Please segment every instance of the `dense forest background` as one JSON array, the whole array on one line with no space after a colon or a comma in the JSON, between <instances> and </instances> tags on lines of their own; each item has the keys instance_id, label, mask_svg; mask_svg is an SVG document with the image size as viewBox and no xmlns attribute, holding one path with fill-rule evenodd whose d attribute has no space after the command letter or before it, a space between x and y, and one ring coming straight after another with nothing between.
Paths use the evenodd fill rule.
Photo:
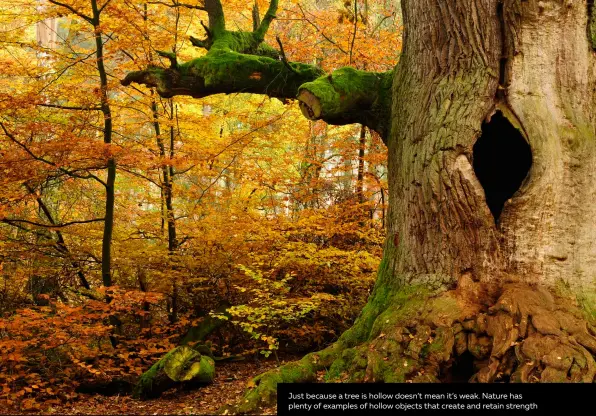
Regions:
<instances>
[{"instance_id":1,"label":"dense forest background","mask_svg":"<svg viewBox=\"0 0 596 416\"><path fill-rule=\"evenodd\" d=\"M198 100L190 97L161 98L149 88L119 86L125 73L168 62L158 51L174 51L183 62L206 52L193 46L188 36L203 38L206 15L194 2L122 0L4 0L0 6L0 314L0 403L19 410L45 409L76 399L79 386L120 381L132 384L154 362L180 342L190 329L214 318L223 323L204 340L217 357L282 361L285 354L310 352L333 342L353 322L370 293L381 257L387 204L386 149L379 135L360 125L336 127L304 119L296 103L247 94L218 95ZM347 1L307 0L282 2L266 42L281 47L285 59L315 64L328 72L346 65L370 71L388 71L396 64L401 43L400 17L396 2L379 0ZM262 15L269 2L223 1L229 28L252 30L255 10Z\"/></svg>"}]
</instances>

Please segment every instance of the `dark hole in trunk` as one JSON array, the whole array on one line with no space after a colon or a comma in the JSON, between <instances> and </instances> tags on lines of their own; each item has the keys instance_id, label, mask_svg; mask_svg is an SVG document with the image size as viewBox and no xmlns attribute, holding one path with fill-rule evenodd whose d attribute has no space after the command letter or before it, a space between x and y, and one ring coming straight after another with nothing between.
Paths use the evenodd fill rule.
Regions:
<instances>
[{"instance_id":1,"label":"dark hole in trunk","mask_svg":"<svg viewBox=\"0 0 596 416\"><path fill-rule=\"evenodd\" d=\"M439 377L440 382L445 383L467 383L474 375L478 370L475 365L475 358L467 351L462 354L454 358L449 367L443 368Z\"/></svg>"},{"instance_id":2,"label":"dark hole in trunk","mask_svg":"<svg viewBox=\"0 0 596 416\"><path fill-rule=\"evenodd\" d=\"M505 118L501 112L497 111L488 123L482 123L482 134L473 147L473 165L476 175L484 189L488 206L497 223L505 202L511 198L520 187L528 173L532 164L532 153L529 145L519 131Z\"/></svg>"}]
</instances>

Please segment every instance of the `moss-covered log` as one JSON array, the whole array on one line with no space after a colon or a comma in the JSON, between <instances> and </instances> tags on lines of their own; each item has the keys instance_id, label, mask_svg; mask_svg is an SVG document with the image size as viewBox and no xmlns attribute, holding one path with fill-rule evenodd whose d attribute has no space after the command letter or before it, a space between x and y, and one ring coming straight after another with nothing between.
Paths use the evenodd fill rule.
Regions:
<instances>
[{"instance_id":1,"label":"moss-covered log","mask_svg":"<svg viewBox=\"0 0 596 416\"><path fill-rule=\"evenodd\" d=\"M142 375L133 392L134 396L138 398L146 398L157 397L162 393L173 386L177 383L198 383L203 384L212 382L215 374L215 364L212 358L201 354L189 346L180 346L169 352L156 363L146 372Z\"/></svg>"},{"instance_id":2,"label":"moss-covered log","mask_svg":"<svg viewBox=\"0 0 596 416\"><path fill-rule=\"evenodd\" d=\"M171 61L170 68L151 66L144 70L128 73L121 83L126 86L134 82L155 88L162 97L169 98L180 94L200 98L216 94L245 93L262 94L282 99L298 99L305 115L312 119L320 119L332 124L340 125L360 123L378 132L385 138L388 131L391 95L392 72L376 73L355 70L351 68L341 68L327 76L322 69L314 65L286 61L284 54L263 42L264 38L277 9L277 1L272 2L263 20L253 32L226 30L221 5L218 1L209 1L204 4L210 16L210 25L206 28L207 39L191 38L191 43L208 51L205 56L180 64L173 53L159 52Z\"/></svg>"},{"instance_id":3,"label":"moss-covered log","mask_svg":"<svg viewBox=\"0 0 596 416\"><path fill-rule=\"evenodd\" d=\"M209 335L224 324L226 320L207 314L198 325L193 326L181 340L179 346L170 351L141 376L134 390L134 395L139 398L157 397L166 390L172 387L178 382L189 381L202 383L209 382L213 379L215 362L215 358L209 346L201 343ZM216 309L214 313L229 316L226 309L230 306L227 302Z\"/></svg>"}]
</instances>

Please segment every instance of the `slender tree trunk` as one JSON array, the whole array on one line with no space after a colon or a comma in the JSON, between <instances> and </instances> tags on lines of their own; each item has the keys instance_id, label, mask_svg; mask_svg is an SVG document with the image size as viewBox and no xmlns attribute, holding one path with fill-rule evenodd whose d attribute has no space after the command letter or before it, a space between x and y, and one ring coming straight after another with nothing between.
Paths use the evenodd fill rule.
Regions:
<instances>
[{"instance_id":1,"label":"slender tree trunk","mask_svg":"<svg viewBox=\"0 0 596 416\"><path fill-rule=\"evenodd\" d=\"M161 180L162 184L161 192L163 196L165 211L165 222L167 223L168 239L168 248L169 252L174 252L177 247L176 228L173 204L173 177L175 174L173 166L165 163L166 158L172 159L174 155L174 149L173 149L175 133L174 132L174 127L170 127L169 142L169 152L166 148L162 135L158 117L157 104L154 99L151 105L153 116L153 121L156 138L160 156L164 162L163 162L161 170L162 176ZM174 117L172 113L171 120ZM173 112L173 104L171 109Z\"/></svg>"},{"instance_id":2,"label":"slender tree trunk","mask_svg":"<svg viewBox=\"0 0 596 416\"><path fill-rule=\"evenodd\" d=\"M116 166L116 161L108 148L109 153L107 160L107 178L105 184L106 193L105 206L105 214L104 229L102 241L102 277L103 285L107 287L112 285L111 262L111 252L114 218L115 194ZM98 6L97 0L91 0L92 13L92 23L94 30L96 49L97 68L100 79L100 94L101 108L104 118L103 138L105 144L110 145L112 141L113 124L108 95L108 85L107 74L104 63L104 58L102 32L100 22L101 11Z\"/></svg>"},{"instance_id":3,"label":"slender tree trunk","mask_svg":"<svg viewBox=\"0 0 596 416\"><path fill-rule=\"evenodd\" d=\"M102 241L102 259L101 263L102 277L102 282L105 287L113 286L112 269L112 246L114 222L116 168L116 160L108 146L107 169L107 175L105 183L105 206L104 227ZM103 140L106 145L111 145L112 141L113 124L111 111L108 94L108 85L107 72L104 63L104 55L102 34L100 16L102 11L98 5L97 0L91 0L92 16L91 22L93 26L94 30L96 49L97 68L100 80L100 94L101 110L104 117ZM121 331L121 322L116 315L110 315L109 322L115 328L114 332L118 335ZM110 341L114 348L117 344L117 338L111 334ZM106 296L106 302L110 303L112 299L111 296Z\"/></svg>"},{"instance_id":4,"label":"slender tree trunk","mask_svg":"<svg viewBox=\"0 0 596 416\"><path fill-rule=\"evenodd\" d=\"M363 126L361 126L360 132L358 152L358 167L357 180L356 193L358 198L358 202L361 204L365 202L364 193L364 159L366 147L366 128Z\"/></svg>"},{"instance_id":5,"label":"slender tree trunk","mask_svg":"<svg viewBox=\"0 0 596 416\"><path fill-rule=\"evenodd\" d=\"M170 163L167 169L167 174L168 180L166 184L166 204L168 228L168 246L170 252L174 252L177 248L178 244L176 231L175 216L173 204L173 182L175 174L174 166ZM175 111L173 99L169 99L170 107L169 151L169 158L171 162L174 158L175 146L175 130L173 124L175 116L174 111Z\"/></svg>"},{"instance_id":6,"label":"slender tree trunk","mask_svg":"<svg viewBox=\"0 0 596 416\"><path fill-rule=\"evenodd\" d=\"M142 306L143 313L139 320L139 324L141 331L145 330L149 330L143 335L148 338L151 336L150 330L151 326L150 303L143 301ZM148 288L146 279L146 275L144 269L142 265L137 265L137 277L139 285L139 289L143 292L148 292Z\"/></svg>"},{"instance_id":7,"label":"slender tree trunk","mask_svg":"<svg viewBox=\"0 0 596 416\"><path fill-rule=\"evenodd\" d=\"M161 169L162 176L161 183L161 189L163 212L165 218L162 218L162 230L164 223L164 219L167 224L168 238L168 249L169 255L173 255L178 247L175 218L173 203L173 179L175 175L174 167L170 164L166 164L164 159L168 158L171 162L174 156L175 134L175 130L173 126L174 116L174 107L173 100L170 100L170 119L171 125L169 131L169 150L167 150L163 139L159 122L156 100L152 100L151 107L153 115L153 121L156 138L160 156L164 162ZM178 284L175 278L172 284L171 304L169 302L169 319L171 323L177 322L178 294Z\"/></svg>"}]
</instances>

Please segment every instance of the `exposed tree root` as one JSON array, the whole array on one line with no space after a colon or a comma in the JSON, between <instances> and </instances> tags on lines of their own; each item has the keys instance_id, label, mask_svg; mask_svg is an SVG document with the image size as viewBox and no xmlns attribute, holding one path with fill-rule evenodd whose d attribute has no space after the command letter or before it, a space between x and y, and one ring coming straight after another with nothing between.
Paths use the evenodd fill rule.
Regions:
<instances>
[{"instance_id":1,"label":"exposed tree root","mask_svg":"<svg viewBox=\"0 0 596 416\"><path fill-rule=\"evenodd\" d=\"M447 382L451 380L455 369L469 382L594 382L596 373L596 331L572 300L552 295L546 288L513 281L497 286L474 282L470 275L463 275L455 290L432 293L423 285L403 288L395 293L382 292L384 285L379 285L355 325L334 344L321 352L309 354L301 360L262 374L251 381L241 402L234 408L228 408L228 413L248 413L275 402L277 382L294 383L316 381L318 372L324 371L327 382ZM463 360L469 362L469 368L464 370Z\"/></svg>"}]
</instances>

